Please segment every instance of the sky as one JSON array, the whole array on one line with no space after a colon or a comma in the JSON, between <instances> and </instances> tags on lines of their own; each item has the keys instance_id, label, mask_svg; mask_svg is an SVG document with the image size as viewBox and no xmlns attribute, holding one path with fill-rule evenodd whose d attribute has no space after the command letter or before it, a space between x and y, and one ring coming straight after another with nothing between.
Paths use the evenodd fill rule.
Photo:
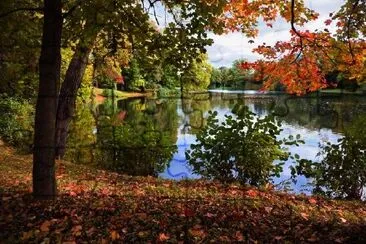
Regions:
<instances>
[{"instance_id":1,"label":"sky","mask_svg":"<svg viewBox=\"0 0 366 244\"><path fill-rule=\"evenodd\" d=\"M289 32L291 27L290 24L282 20L279 20L274 23L272 28L267 27L264 23L259 23L259 36L254 39L248 39L240 33L232 33L220 36L210 33L208 36L214 40L214 45L207 47L207 50L211 64L215 67L225 66L230 67L234 60L243 58L249 61L254 61L260 58L261 56L252 52L252 49L264 43L268 45L272 45L279 41L284 41L289 40L290 36ZM324 21L329 18L329 13L337 11L346 0L304 0L307 6L319 13L318 19L309 23L305 26L305 29L313 30L318 29L324 29L325 27ZM331 31L335 29L334 22L332 25L326 27ZM249 43L248 40L254 40L253 44Z\"/></svg>"}]
</instances>

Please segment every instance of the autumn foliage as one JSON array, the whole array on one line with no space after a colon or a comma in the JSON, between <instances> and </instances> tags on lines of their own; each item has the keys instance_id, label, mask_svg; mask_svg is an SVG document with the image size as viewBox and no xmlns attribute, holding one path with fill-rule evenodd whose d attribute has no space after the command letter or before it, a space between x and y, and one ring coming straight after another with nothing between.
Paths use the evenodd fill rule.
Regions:
<instances>
[{"instance_id":1,"label":"autumn foliage","mask_svg":"<svg viewBox=\"0 0 366 244\"><path fill-rule=\"evenodd\" d=\"M328 241L333 243L364 243L366 239L364 228L366 221L366 206L361 202L349 202L330 200L319 197L311 197L275 192L269 184L261 190L233 184L224 185L215 181L186 181L176 182L148 177L130 177L61 161L57 165L57 177L60 195L52 201L37 201L30 195L31 171L31 157L17 155L6 147L0 147L0 240L5 243L82 243L86 242L107 243L240 243L261 243L284 242L295 243Z\"/></svg>"},{"instance_id":2,"label":"autumn foliage","mask_svg":"<svg viewBox=\"0 0 366 244\"><path fill-rule=\"evenodd\" d=\"M311 32L302 28L298 30L294 25L302 26L306 23L317 19L319 15L313 10L306 8L303 1L278 1L266 0L252 1L232 0L225 8L226 13L223 18L227 29L231 31L241 31L249 37L256 37L258 33L256 26L260 17L271 28L272 22L281 17L291 23L291 39L287 41L279 41L273 47L264 44L257 47L253 51L263 56L263 59L252 63L244 63L240 66L244 69L254 69L256 79L264 83L264 89L268 89L275 84L280 83L285 87L287 92L299 95L336 85L336 81L326 81L325 77L327 73L336 72L341 72L345 78L357 83L363 83L366 77L365 66L366 44L363 38L366 30L362 9L366 6L362 1L348 0L337 14L330 14L330 18L324 22L324 29ZM336 33L332 33L326 28L335 21L337 28Z\"/></svg>"}]
</instances>

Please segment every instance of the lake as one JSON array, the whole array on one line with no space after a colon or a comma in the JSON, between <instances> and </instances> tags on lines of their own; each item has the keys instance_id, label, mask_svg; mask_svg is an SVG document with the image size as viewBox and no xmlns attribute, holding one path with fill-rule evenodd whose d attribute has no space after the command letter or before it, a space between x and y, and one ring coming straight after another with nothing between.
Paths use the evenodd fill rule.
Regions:
<instances>
[{"instance_id":1,"label":"lake","mask_svg":"<svg viewBox=\"0 0 366 244\"><path fill-rule=\"evenodd\" d=\"M366 98L362 96L323 94L319 93L306 97L299 97L282 94L270 93L260 93L253 91L228 91L213 90L213 91L193 94L190 98L183 99L171 97L157 99L149 98L139 98L120 100L107 99L103 104L92 106L80 104L72 125L68 142L67 158L76 162L89 163L102 168L132 175L151 175L174 180L199 178L199 175L193 174L185 159L185 152L195 140L197 132L205 126L208 110L217 111L220 121L224 119L238 102L245 103L249 109L261 117L270 114L274 114L278 120L282 121L282 131L280 137L299 134L306 143L297 147L291 147L290 151L298 154L303 158L319 161L319 145L327 141L334 143L341 137L345 127L351 124L354 119L361 115L366 115ZM307 186L308 180L300 176L296 184L284 185L279 183L289 180L290 174L289 166L293 163L287 161L280 178L272 179L279 189L289 185L295 192L309 193L311 187Z\"/></svg>"}]
</instances>

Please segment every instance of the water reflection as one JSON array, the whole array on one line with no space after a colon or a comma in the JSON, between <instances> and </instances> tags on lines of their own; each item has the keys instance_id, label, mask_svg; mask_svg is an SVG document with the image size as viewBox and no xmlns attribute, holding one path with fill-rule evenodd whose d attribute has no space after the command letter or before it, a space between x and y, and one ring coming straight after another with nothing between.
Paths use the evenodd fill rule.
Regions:
<instances>
[{"instance_id":1,"label":"water reflection","mask_svg":"<svg viewBox=\"0 0 366 244\"><path fill-rule=\"evenodd\" d=\"M95 107L92 112L94 115L94 131L93 138L95 143L88 153L84 153L85 158L80 161L84 162L90 160L87 154L92 154L92 164L102 168L111 170L130 175L148 175L157 176L157 174L165 169L177 148L175 144L177 136L178 119L176 111L177 101L166 102L154 100L136 99L128 100L112 101L108 100L104 103ZM70 134L68 147L73 149L68 151L67 157L71 160L80 159L79 155L83 153L79 151L77 142L81 140L79 132L79 120L84 118L77 117L74 123ZM82 128L92 132L92 128Z\"/></svg>"},{"instance_id":2,"label":"water reflection","mask_svg":"<svg viewBox=\"0 0 366 244\"><path fill-rule=\"evenodd\" d=\"M200 176L192 174L185 158L185 152L195 140L195 134L205 126L208 110L218 111L219 119L223 120L225 114L229 114L234 106L239 101L244 102L253 111L261 117L273 112L283 123L281 136L300 134L306 142L303 146L290 148L293 153L297 153L302 157L316 161L320 143L324 141L336 142L342 135L344 128L352 122L357 116L366 112L366 99L361 96L328 96L294 97L286 95L260 94L244 94L211 92L211 93L196 94L190 98L182 99L150 99L106 100L103 104L94 106L85 105L80 107L71 128L68 144L69 149L67 153L68 158L75 161L93 164L100 167L132 175L152 175L171 179L196 178ZM290 177L289 162L285 166L281 178L275 180L276 184ZM301 186L307 182L305 178L299 177L298 182L294 187L296 191L302 190Z\"/></svg>"}]
</instances>

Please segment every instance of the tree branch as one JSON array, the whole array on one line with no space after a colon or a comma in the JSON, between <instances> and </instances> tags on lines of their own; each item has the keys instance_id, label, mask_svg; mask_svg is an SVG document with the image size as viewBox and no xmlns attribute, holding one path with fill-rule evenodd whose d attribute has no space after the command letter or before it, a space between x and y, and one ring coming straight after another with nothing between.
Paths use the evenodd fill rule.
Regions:
<instances>
[{"instance_id":1,"label":"tree branch","mask_svg":"<svg viewBox=\"0 0 366 244\"><path fill-rule=\"evenodd\" d=\"M40 12L43 12L44 9L40 7L38 8L24 7L22 8L14 9L7 12L1 13L0 14L0 18L3 18L14 13L22 11Z\"/></svg>"},{"instance_id":2,"label":"tree branch","mask_svg":"<svg viewBox=\"0 0 366 244\"><path fill-rule=\"evenodd\" d=\"M355 1L352 5L351 13L349 14L349 18L347 22L347 38L348 46L352 59L352 64L355 64L355 56L353 52L353 49L351 43L351 36L350 32L351 26L352 15L353 15L358 5L359 1Z\"/></svg>"},{"instance_id":3,"label":"tree branch","mask_svg":"<svg viewBox=\"0 0 366 244\"><path fill-rule=\"evenodd\" d=\"M291 0L291 28L295 34L299 37L300 41L300 50L298 54L292 63L295 62L296 62L303 52L303 39L302 41L303 36L299 33L295 27L295 0Z\"/></svg>"}]
</instances>

